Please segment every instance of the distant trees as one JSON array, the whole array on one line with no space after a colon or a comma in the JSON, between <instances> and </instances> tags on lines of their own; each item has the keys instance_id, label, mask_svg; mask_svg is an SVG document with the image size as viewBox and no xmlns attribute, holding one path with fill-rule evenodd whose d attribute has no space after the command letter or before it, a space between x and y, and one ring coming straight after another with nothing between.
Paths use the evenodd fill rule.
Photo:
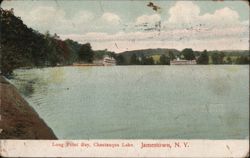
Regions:
<instances>
[{"instance_id":1,"label":"distant trees","mask_svg":"<svg viewBox=\"0 0 250 158\"><path fill-rule=\"evenodd\" d=\"M150 57L147 57L143 55L139 57L138 58L136 54L132 54L131 58L130 59L130 64L133 65L153 65L155 64L154 61L153 57L149 56Z\"/></svg>"},{"instance_id":2,"label":"distant trees","mask_svg":"<svg viewBox=\"0 0 250 158\"><path fill-rule=\"evenodd\" d=\"M221 53L213 53L211 57L212 59L212 63L215 64L224 64L224 60L223 62L225 54L223 52Z\"/></svg>"},{"instance_id":3,"label":"distant trees","mask_svg":"<svg viewBox=\"0 0 250 158\"><path fill-rule=\"evenodd\" d=\"M247 56L241 56L236 59L236 64L250 64L250 58Z\"/></svg>"},{"instance_id":4,"label":"distant trees","mask_svg":"<svg viewBox=\"0 0 250 158\"><path fill-rule=\"evenodd\" d=\"M204 50L201 54L197 60L197 63L200 64L208 64L209 62L209 57L207 51L208 50Z\"/></svg>"},{"instance_id":5,"label":"distant trees","mask_svg":"<svg viewBox=\"0 0 250 158\"><path fill-rule=\"evenodd\" d=\"M153 57L144 57L144 55L141 59L141 64L144 65L154 65L155 64L154 61Z\"/></svg>"},{"instance_id":6,"label":"distant trees","mask_svg":"<svg viewBox=\"0 0 250 158\"><path fill-rule=\"evenodd\" d=\"M136 55L137 54L132 54L131 58L130 59L130 64L132 65L136 65L140 64L140 62Z\"/></svg>"},{"instance_id":7,"label":"distant trees","mask_svg":"<svg viewBox=\"0 0 250 158\"><path fill-rule=\"evenodd\" d=\"M98 59L97 60L103 59L105 56L108 56L116 59L117 58L117 54L115 52L109 51L106 49L102 50L98 50L94 51L94 60Z\"/></svg>"},{"instance_id":8,"label":"distant trees","mask_svg":"<svg viewBox=\"0 0 250 158\"><path fill-rule=\"evenodd\" d=\"M89 63L92 63L94 58L94 51L93 51L91 46L90 43L85 43L87 44L83 44L80 49L79 52L79 60L82 61Z\"/></svg>"},{"instance_id":9,"label":"distant trees","mask_svg":"<svg viewBox=\"0 0 250 158\"><path fill-rule=\"evenodd\" d=\"M68 63L70 64L78 60L78 54L81 46L82 45L77 42L70 39L67 39L64 41L67 46L69 50L69 51Z\"/></svg>"},{"instance_id":10,"label":"distant trees","mask_svg":"<svg viewBox=\"0 0 250 158\"><path fill-rule=\"evenodd\" d=\"M219 54L217 53L213 53L211 57L212 59L212 63L215 64L219 64Z\"/></svg>"},{"instance_id":11,"label":"distant trees","mask_svg":"<svg viewBox=\"0 0 250 158\"><path fill-rule=\"evenodd\" d=\"M170 65L170 58L165 55L161 55L159 61L160 61L159 64L162 65Z\"/></svg>"},{"instance_id":12,"label":"distant trees","mask_svg":"<svg viewBox=\"0 0 250 158\"><path fill-rule=\"evenodd\" d=\"M232 59L229 55L226 59L227 60L227 64L232 64Z\"/></svg>"},{"instance_id":13,"label":"distant trees","mask_svg":"<svg viewBox=\"0 0 250 158\"><path fill-rule=\"evenodd\" d=\"M225 55L224 52L221 52L219 57L221 58L219 58L220 64L225 64L224 59Z\"/></svg>"},{"instance_id":14,"label":"distant trees","mask_svg":"<svg viewBox=\"0 0 250 158\"><path fill-rule=\"evenodd\" d=\"M171 51L170 50L169 55L170 60L172 60L176 59L176 58L173 52Z\"/></svg>"},{"instance_id":15,"label":"distant trees","mask_svg":"<svg viewBox=\"0 0 250 158\"><path fill-rule=\"evenodd\" d=\"M183 49L181 53L184 57L184 59L189 60L194 60L195 59L195 55L193 50L189 48L185 48L184 51Z\"/></svg>"},{"instance_id":16,"label":"distant trees","mask_svg":"<svg viewBox=\"0 0 250 158\"><path fill-rule=\"evenodd\" d=\"M117 66L118 65L125 65L125 60L122 54L120 54L116 55Z\"/></svg>"}]
</instances>

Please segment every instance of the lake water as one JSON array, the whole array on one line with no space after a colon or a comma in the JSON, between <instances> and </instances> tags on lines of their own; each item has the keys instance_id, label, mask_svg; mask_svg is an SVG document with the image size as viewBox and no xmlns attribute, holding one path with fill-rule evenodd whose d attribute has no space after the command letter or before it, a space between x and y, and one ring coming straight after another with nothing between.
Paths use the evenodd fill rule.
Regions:
<instances>
[{"instance_id":1,"label":"lake water","mask_svg":"<svg viewBox=\"0 0 250 158\"><path fill-rule=\"evenodd\" d=\"M125 66L103 67L61 67L23 70L19 69L14 72L15 76L11 81L32 106L52 129L59 139L245 139L249 137L249 67L236 65L200 66L195 65L193 66Z\"/></svg>"}]
</instances>

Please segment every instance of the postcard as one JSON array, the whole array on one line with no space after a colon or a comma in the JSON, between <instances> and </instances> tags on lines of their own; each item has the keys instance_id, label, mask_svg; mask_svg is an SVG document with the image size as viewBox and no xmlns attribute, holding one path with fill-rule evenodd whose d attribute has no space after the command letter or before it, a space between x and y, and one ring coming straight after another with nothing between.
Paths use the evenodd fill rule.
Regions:
<instances>
[{"instance_id":1,"label":"postcard","mask_svg":"<svg viewBox=\"0 0 250 158\"><path fill-rule=\"evenodd\" d=\"M2 0L1 7L0 87L0 157L7 157L238 157L249 157L249 151L249 2L244 0L232 1L213 0L209 1L127 0L52 0L47 1L39 0Z\"/></svg>"}]
</instances>

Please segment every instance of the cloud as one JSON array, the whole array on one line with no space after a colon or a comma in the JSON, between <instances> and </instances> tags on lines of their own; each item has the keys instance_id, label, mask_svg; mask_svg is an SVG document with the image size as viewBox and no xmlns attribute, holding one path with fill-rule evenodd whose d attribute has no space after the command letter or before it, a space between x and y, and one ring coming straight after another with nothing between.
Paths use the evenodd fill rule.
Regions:
<instances>
[{"instance_id":1,"label":"cloud","mask_svg":"<svg viewBox=\"0 0 250 158\"><path fill-rule=\"evenodd\" d=\"M201 15L199 6L189 1L182 2L178 1L169 11L170 17L164 21L159 14L145 15L140 16L135 19L134 26L138 25L143 26L147 23L147 26L153 26L163 20L164 25L159 32L159 30L144 31L144 29L127 31L125 32L121 31L110 34L106 32L92 32L80 35L78 34L62 35L61 38L71 38L84 43L89 42L93 44L93 48L97 49L106 48L118 52L134 49L149 48L173 48L182 49L188 47L198 50L209 49L248 49L249 20L240 23L238 12L227 7L216 10L212 13L208 13ZM119 18L110 13L111 14L104 13L102 17L107 20L112 21L111 19L116 19L117 22ZM120 44L119 48L114 47L114 43Z\"/></svg>"},{"instance_id":2,"label":"cloud","mask_svg":"<svg viewBox=\"0 0 250 158\"><path fill-rule=\"evenodd\" d=\"M44 6L42 7L36 7L29 11L21 10L16 9L14 12L16 16L20 16L24 23L30 26L39 26L44 25L42 26L47 27L59 22L63 21L65 14L66 13L62 10L56 10L55 8L51 7Z\"/></svg>"},{"instance_id":3,"label":"cloud","mask_svg":"<svg viewBox=\"0 0 250 158\"><path fill-rule=\"evenodd\" d=\"M169 30L169 31L165 30L160 32L156 31L144 32L145 31L129 32L125 32L121 31L113 34L109 34L105 32L91 32L84 34L80 34L82 35L76 34L62 35L63 39L64 38L70 37L78 40L80 39L83 43L86 42L95 42L116 41L146 41L150 40L161 41L175 41L179 42L196 40L204 40L202 41L214 39L230 38L234 38L238 40L245 38L247 38L246 34L249 33L247 25L246 27L222 28L214 28L210 30L192 30L192 31L184 29Z\"/></svg>"},{"instance_id":4,"label":"cloud","mask_svg":"<svg viewBox=\"0 0 250 158\"><path fill-rule=\"evenodd\" d=\"M198 17L200 13L200 9L199 6L195 5L193 2L189 1L179 1L177 2L176 2L175 6L171 7L169 11L170 16L168 20L171 23L186 23L197 20Z\"/></svg>"},{"instance_id":5,"label":"cloud","mask_svg":"<svg viewBox=\"0 0 250 158\"><path fill-rule=\"evenodd\" d=\"M95 17L93 13L88 11L80 11L74 15L71 21L75 23L76 24L82 24L87 23L94 19Z\"/></svg>"},{"instance_id":6,"label":"cloud","mask_svg":"<svg viewBox=\"0 0 250 158\"><path fill-rule=\"evenodd\" d=\"M78 12L70 18L67 18L66 15L65 11L62 9L55 8L50 6L40 6L32 9L28 11L16 9L14 12L16 16L20 16L24 23L30 27L31 27L43 33L48 30L53 33L57 33L76 32L80 32L83 28L84 24L88 24L90 21L94 19L94 14L88 11L80 11Z\"/></svg>"},{"instance_id":7,"label":"cloud","mask_svg":"<svg viewBox=\"0 0 250 158\"><path fill-rule=\"evenodd\" d=\"M199 17L199 21L200 21L205 24L210 25L208 24L215 26L220 26L231 25L231 26L240 25L239 14L235 11L227 7L220 9L215 11L213 14L208 14L210 13L204 14L205 15Z\"/></svg>"},{"instance_id":8,"label":"cloud","mask_svg":"<svg viewBox=\"0 0 250 158\"><path fill-rule=\"evenodd\" d=\"M143 31L131 32L121 32L110 34L103 32L93 32L80 35L78 34L60 35L63 39L70 38L78 41L82 43L90 42L94 49L108 49L116 52L120 52L128 50L138 49L155 48L175 48L181 50L185 48L192 48L195 50L203 50L205 49L210 50L216 49L220 50L227 49L248 49L248 41L249 39L247 35L249 34L248 26L243 27L223 28L214 28L210 30L203 29L198 31L197 30L175 29L177 30L164 30L159 33L158 31L153 31L147 32ZM118 46L118 49L114 44L115 42Z\"/></svg>"},{"instance_id":9,"label":"cloud","mask_svg":"<svg viewBox=\"0 0 250 158\"><path fill-rule=\"evenodd\" d=\"M101 18L103 18L101 19L108 23L110 23L114 25L119 25L119 24L121 20L119 16L113 13L107 12L103 14Z\"/></svg>"},{"instance_id":10,"label":"cloud","mask_svg":"<svg viewBox=\"0 0 250 158\"><path fill-rule=\"evenodd\" d=\"M85 35L74 35L66 36L79 41L82 43L90 42L94 50L102 50L107 49L113 51L117 53L129 50L143 49L154 48L174 48L180 50L181 50L185 48L192 48L195 50L199 50L201 51L205 49L210 50L232 50L237 49L241 50L243 49L247 50L248 48L248 38L244 38L238 39L239 38L230 37L214 39L213 38L204 40L197 39L187 40L183 40L181 41L174 38L172 39L166 40L162 40L153 38L150 34L141 33L141 34L151 38L140 40L129 40L125 38L122 40L111 40L112 36L116 36L112 34L108 35L106 35L109 40L95 40L94 36L92 36L92 40L88 39L87 39ZM98 35L96 34L96 36L100 36ZM140 34L139 32L137 35ZM134 36L136 35L135 33Z\"/></svg>"},{"instance_id":11,"label":"cloud","mask_svg":"<svg viewBox=\"0 0 250 158\"><path fill-rule=\"evenodd\" d=\"M116 52L120 52L128 50L152 48L175 48L181 50L185 48L192 48L195 50L202 50L206 49L208 50L248 49L249 20L242 22L239 20L239 16L237 12L227 7L216 10L212 13L201 14L199 6L189 1L182 2L178 1L169 11L169 18L164 20L159 14L146 15L142 15L136 18L134 22L135 27L147 25L146 27L153 26L161 21L163 25L160 31L156 29L148 31L144 29L136 30L131 29L130 31L119 31L119 32L110 34L106 32L93 32L79 35L79 34L62 35L61 38L71 38L81 42L82 43L90 42L94 49L108 49Z\"/></svg>"},{"instance_id":12,"label":"cloud","mask_svg":"<svg viewBox=\"0 0 250 158\"><path fill-rule=\"evenodd\" d=\"M201 15L200 11L200 7L193 2L189 1L178 1L174 6L170 8L169 13L169 19L168 19L164 22L164 26L167 28L171 28L176 27L180 28L180 27L184 28L185 27L202 27L206 28L217 27L223 27L227 26L228 27L237 26L241 25L238 12L234 10L227 7L226 7L216 10L212 13L208 13Z\"/></svg>"},{"instance_id":13,"label":"cloud","mask_svg":"<svg viewBox=\"0 0 250 158\"><path fill-rule=\"evenodd\" d=\"M171 41L179 48L184 47L190 47L198 50L207 49L209 50L214 49L222 50L225 49L243 49L247 50L249 46L249 21L240 21L240 17L237 11L234 10L227 7L215 10L213 13L209 13L201 14L200 7L193 2L189 1L178 1L169 11L169 18L164 21L162 30L161 35L165 35L162 37L168 37L168 39L164 38L160 38L168 43Z\"/></svg>"},{"instance_id":14,"label":"cloud","mask_svg":"<svg viewBox=\"0 0 250 158\"><path fill-rule=\"evenodd\" d=\"M61 8L58 8L50 6L38 6L33 8L30 10L23 10L18 8L14 10L15 15L20 17L26 25L36 30L39 30L42 34L48 30L52 33L63 34L79 33L79 34L96 31L101 31L105 30L110 32L114 32L120 30L119 25L121 22L121 18L117 15L115 13L107 12L100 16L96 15L90 11L86 10L81 10L76 12L72 15L66 15L66 11ZM110 27L114 25L116 27Z\"/></svg>"},{"instance_id":15,"label":"cloud","mask_svg":"<svg viewBox=\"0 0 250 158\"><path fill-rule=\"evenodd\" d=\"M123 19L116 14L111 12L106 12L99 16L87 10L81 10L72 15L67 15L64 9L47 6L41 6L35 7L30 10L21 10L15 9L15 14L21 17L25 24L44 33L47 29L52 33L57 33L63 39L69 38L83 43L90 42L94 49L107 49L118 52L135 49L154 48L173 48L182 49L188 47L190 47L196 50L210 49L248 49L249 45L249 20L241 22L238 12L228 7L218 9L211 13L201 13L200 7L193 2L189 1L177 1L169 10L169 17L167 18L161 14L144 14L126 22L127 27L123 22L127 19ZM118 49L115 45L115 42L118 46ZM154 29L146 29L148 28L156 28Z\"/></svg>"},{"instance_id":16,"label":"cloud","mask_svg":"<svg viewBox=\"0 0 250 158\"><path fill-rule=\"evenodd\" d=\"M62 10L56 10L55 8L51 7L38 7L38 8L31 10L28 17L27 18L29 21L29 23L32 22L39 24L43 24L48 25L52 24L54 22L60 21L60 22L64 20L65 12Z\"/></svg>"},{"instance_id":17,"label":"cloud","mask_svg":"<svg viewBox=\"0 0 250 158\"><path fill-rule=\"evenodd\" d=\"M160 21L161 19L160 15L158 14L154 14L152 15L143 15L137 18L135 23L136 25L147 24L154 24Z\"/></svg>"},{"instance_id":18,"label":"cloud","mask_svg":"<svg viewBox=\"0 0 250 158\"><path fill-rule=\"evenodd\" d=\"M151 32L157 30L159 31L161 27L161 16L158 14L154 14L150 15L144 15L137 17L135 21L133 27L134 25L134 31L142 30Z\"/></svg>"}]
</instances>

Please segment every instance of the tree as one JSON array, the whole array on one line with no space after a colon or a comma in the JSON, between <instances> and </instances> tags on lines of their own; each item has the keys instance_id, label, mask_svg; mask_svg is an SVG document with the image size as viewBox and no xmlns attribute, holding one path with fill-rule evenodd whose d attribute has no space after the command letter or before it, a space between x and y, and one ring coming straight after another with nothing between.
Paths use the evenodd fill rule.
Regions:
<instances>
[{"instance_id":1,"label":"tree","mask_svg":"<svg viewBox=\"0 0 250 158\"><path fill-rule=\"evenodd\" d=\"M170 60L167 56L166 58L166 55L161 55L160 58L160 63L158 64L163 65L170 65Z\"/></svg>"},{"instance_id":2,"label":"tree","mask_svg":"<svg viewBox=\"0 0 250 158\"><path fill-rule=\"evenodd\" d=\"M249 57L245 56L241 56L237 58L236 63L239 64L250 64L250 62Z\"/></svg>"},{"instance_id":3,"label":"tree","mask_svg":"<svg viewBox=\"0 0 250 158\"><path fill-rule=\"evenodd\" d=\"M227 64L232 64L232 60L230 56L228 56L227 59Z\"/></svg>"},{"instance_id":4,"label":"tree","mask_svg":"<svg viewBox=\"0 0 250 158\"><path fill-rule=\"evenodd\" d=\"M153 57L148 57L146 61L148 62L146 62L148 66L149 65L154 65L154 61Z\"/></svg>"},{"instance_id":5,"label":"tree","mask_svg":"<svg viewBox=\"0 0 250 158\"><path fill-rule=\"evenodd\" d=\"M220 64L224 64L224 59L225 55L224 52L221 52L219 56L219 60Z\"/></svg>"},{"instance_id":6,"label":"tree","mask_svg":"<svg viewBox=\"0 0 250 158\"><path fill-rule=\"evenodd\" d=\"M212 63L215 64L219 64L219 54L217 53L213 53L211 57L212 59Z\"/></svg>"},{"instance_id":7,"label":"tree","mask_svg":"<svg viewBox=\"0 0 250 158\"><path fill-rule=\"evenodd\" d=\"M1 30L0 47L0 67L2 74L10 75L13 70L20 67L49 66L55 66L58 64L71 64L75 61L77 61L79 56L88 62L92 62L93 58L93 52L91 48L90 44L84 44L80 53L80 49L82 45L76 42L71 40L67 40L63 41L57 34L51 35L47 30L44 35L35 30L26 26L21 19L17 17L10 11L0 8L0 18Z\"/></svg>"},{"instance_id":8,"label":"tree","mask_svg":"<svg viewBox=\"0 0 250 158\"><path fill-rule=\"evenodd\" d=\"M78 59L78 53L80 49L81 46L82 45L77 42L70 39L67 39L63 42L65 42L69 50L69 58L68 60L70 61L68 61L70 64L76 62Z\"/></svg>"},{"instance_id":9,"label":"tree","mask_svg":"<svg viewBox=\"0 0 250 158\"><path fill-rule=\"evenodd\" d=\"M91 43L85 43L87 44L83 44L80 49L79 52L79 60L82 61L89 63L92 63L92 61L93 63L94 53L90 44Z\"/></svg>"},{"instance_id":10,"label":"tree","mask_svg":"<svg viewBox=\"0 0 250 158\"><path fill-rule=\"evenodd\" d=\"M116 57L117 63L117 65L124 65L125 64L125 60L122 54L118 54Z\"/></svg>"},{"instance_id":11,"label":"tree","mask_svg":"<svg viewBox=\"0 0 250 158\"><path fill-rule=\"evenodd\" d=\"M154 61L153 57L148 57L142 56L141 60L141 64L144 65L154 65Z\"/></svg>"},{"instance_id":12,"label":"tree","mask_svg":"<svg viewBox=\"0 0 250 158\"><path fill-rule=\"evenodd\" d=\"M212 56L212 60L213 64L223 64L224 63L223 60L225 55L223 54L225 53L219 53L221 54L217 53L213 53Z\"/></svg>"},{"instance_id":13,"label":"tree","mask_svg":"<svg viewBox=\"0 0 250 158\"><path fill-rule=\"evenodd\" d=\"M176 59L176 58L173 52L171 50L169 53L170 60L172 60Z\"/></svg>"},{"instance_id":14,"label":"tree","mask_svg":"<svg viewBox=\"0 0 250 158\"><path fill-rule=\"evenodd\" d=\"M136 65L140 63L136 55L137 54L133 54L130 59L130 64L132 65Z\"/></svg>"},{"instance_id":15,"label":"tree","mask_svg":"<svg viewBox=\"0 0 250 158\"><path fill-rule=\"evenodd\" d=\"M195 58L195 56L193 50L189 48L184 48L186 49L182 50L182 54L184 57L184 59L189 60L194 60Z\"/></svg>"},{"instance_id":16,"label":"tree","mask_svg":"<svg viewBox=\"0 0 250 158\"><path fill-rule=\"evenodd\" d=\"M204 50L199 57L197 61L198 64L208 64L209 60L209 56L208 55L207 50Z\"/></svg>"},{"instance_id":17,"label":"tree","mask_svg":"<svg viewBox=\"0 0 250 158\"><path fill-rule=\"evenodd\" d=\"M54 66L55 66L60 62L59 55L57 51L56 45L56 41L52 38L54 37L51 37L48 31L47 31L44 38L45 38L47 43L46 44L45 46L47 51L47 65Z\"/></svg>"},{"instance_id":18,"label":"tree","mask_svg":"<svg viewBox=\"0 0 250 158\"><path fill-rule=\"evenodd\" d=\"M19 67L23 64L23 61L21 59L21 55L17 53L18 51L18 49L13 45L7 45L9 46L1 47L0 48L1 53L0 56L0 64L1 72L3 75L10 76L14 69L15 69Z\"/></svg>"}]
</instances>

